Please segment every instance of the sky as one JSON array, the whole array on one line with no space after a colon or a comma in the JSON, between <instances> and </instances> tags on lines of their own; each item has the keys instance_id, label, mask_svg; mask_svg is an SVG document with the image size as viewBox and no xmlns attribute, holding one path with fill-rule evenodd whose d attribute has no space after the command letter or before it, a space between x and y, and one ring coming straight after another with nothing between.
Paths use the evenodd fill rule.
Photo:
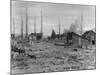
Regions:
<instances>
[{"instance_id":1,"label":"sky","mask_svg":"<svg viewBox=\"0 0 100 75\"><path fill-rule=\"evenodd\" d=\"M26 21L25 23L26 18L25 13L26 13L26 9L27 7L28 23L28 33L34 33L34 21L36 24L36 32L38 32L38 34L41 30L41 12L42 12L43 28L43 35L46 36L51 35L52 30L55 30L56 33L60 32L59 31L59 25L60 23L60 28L61 32L59 33L63 33L65 31L63 30L72 31L78 33L80 33L81 29L81 25L82 27L82 32L84 32L88 30L95 30L95 6L87 5L82 5L68 4L52 3L41 2L23 1L12 1L12 16L11 18L12 24L11 28L13 34L14 30L14 25L15 27L15 32L16 34L20 34L21 32L21 16L23 20L23 28L24 28L23 32L25 33L25 29Z\"/></svg>"}]
</instances>

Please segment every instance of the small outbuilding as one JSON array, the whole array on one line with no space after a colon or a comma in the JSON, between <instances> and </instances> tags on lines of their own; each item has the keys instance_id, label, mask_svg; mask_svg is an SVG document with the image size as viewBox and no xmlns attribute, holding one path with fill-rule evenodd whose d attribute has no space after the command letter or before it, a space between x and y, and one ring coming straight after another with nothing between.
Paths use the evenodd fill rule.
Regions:
<instances>
[{"instance_id":1,"label":"small outbuilding","mask_svg":"<svg viewBox=\"0 0 100 75\"><path fill-rule=\"evenodd\" d=\"M69 32L68 34L67 32L66 40L66 44L69 46L79 47L80 46L85 46L89 45L89 40L87 38L83 37L80 35L73 32Z\"/></svg>"},{"instance_id":2,"label":"small outbuilding","mask_svg":"<svg viewBox=\"0 0 100 75\"><path fill-rule=\"evenodd\" d=\"M91 45L95 45L96 43L96 33L94 31L90 30L91 31L87 31L81 36L89 40L89 44Z\"/></svg>"}]
</instances>

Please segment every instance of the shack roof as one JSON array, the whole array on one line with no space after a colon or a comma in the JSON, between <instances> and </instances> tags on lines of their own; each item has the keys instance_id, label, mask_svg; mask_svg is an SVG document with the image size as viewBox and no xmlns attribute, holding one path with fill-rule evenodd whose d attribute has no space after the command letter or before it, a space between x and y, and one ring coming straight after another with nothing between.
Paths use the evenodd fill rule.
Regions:
<instances>
[{"instance_id":1,"label":"shack roof","mask_svg":"<svg viewBox=\"0 0 100 75\"><path fill-rule=\"evenodd\" d=\"M71 34L79 37L83 39L88 40L88 39L78 34L73 32L68 32Z\"/></svg>"}]
</instances>

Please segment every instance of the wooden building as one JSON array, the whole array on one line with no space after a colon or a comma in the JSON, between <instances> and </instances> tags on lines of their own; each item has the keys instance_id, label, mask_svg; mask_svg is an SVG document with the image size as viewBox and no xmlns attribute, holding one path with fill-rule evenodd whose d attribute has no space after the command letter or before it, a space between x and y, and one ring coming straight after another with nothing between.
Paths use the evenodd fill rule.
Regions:
<instances>
[{"instance_id":1,"label":"wooden building","mask_svg":"<svg viewBox=\"0 0 100 75\"><path fill-rule=\"evenodd\" d=\"M28 38L30 39L28 40L40 40L42 37L42 33L31 33Z\"/></svg>"},{"instance_id":2,"label":"wooden building","mask_svg":"<svg viewBox=\"0 0 100 75\"><path fill-rule=\"evenodd\" d=\"M88 39L77 34L73 32L69 32L68 34L67 32L66 39L66 45L71 46L77 47L82 46L88 46L89 44L89 40Z\"/></svg>"},{"instance_id":3,"label":"wooden building","mask_svg":"<svg viewBox=\"0 0 100 75\"><path fill-rule=\"evenodd\" d=\"M91 31L87 31L81 36L88 39L89 40L89 44L94 45L96 44L96 33L94 31L90 30Z\"/></svg>"}]
</instances>

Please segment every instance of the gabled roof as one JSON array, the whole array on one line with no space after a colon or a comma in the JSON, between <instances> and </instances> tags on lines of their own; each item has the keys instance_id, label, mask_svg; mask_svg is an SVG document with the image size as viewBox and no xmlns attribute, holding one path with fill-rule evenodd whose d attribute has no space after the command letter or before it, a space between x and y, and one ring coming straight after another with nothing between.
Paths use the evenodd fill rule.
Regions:
<instances>
[{"instance_id":1,"label":"gabled roof","mask_svg":"<svg viewBox=\"0 0 100 75\"><path fill-rule=\"evenodd\" d=\"M97 34L92 30L88 30L90 31L87 31L83 34L87 34L91 32L95 34Z\"/></svg>"},{"instance_id":2,"label":"gabled roof","mask_svg":"<svg viewBox=\"0 0 100 75\"><path fill-rule=\"evenodd\" d=\"M43 34L41 33L32 33L28 36L41 36Z\"/></svg>"},{"instance_id":3,"label":"gabled roof","mask_svg":"<svg viewBox=\"0 0 100 75\"><path fill-rule=\"evenodd\" d=\"M89 33L94 33L96 36L96 33L92 30L88 30L90 31L86 31L83 35L82 33L82 37L84 37Z\"/></svg>"},{"instance_id":4,"label":"gabled roof","mask_svg":"<svg viewBox=\"0 0 100 75\"><path fill-rule=\"evenodd\" d=\"M83 39L88 40L88 39L78 34L73 32L68 32L79 37Z\"/></svg>"},{"instance_id":5,"label":"gabled roof","mask_svg":"<svg viewBox=\"0 0 100 75\"><path fill-rule=\"evenodd\" d=\"M63 37L65 35L63 34L59 34L61 35L57 34L55 35L58 36Z\"/></svg>"}]
</instances>

